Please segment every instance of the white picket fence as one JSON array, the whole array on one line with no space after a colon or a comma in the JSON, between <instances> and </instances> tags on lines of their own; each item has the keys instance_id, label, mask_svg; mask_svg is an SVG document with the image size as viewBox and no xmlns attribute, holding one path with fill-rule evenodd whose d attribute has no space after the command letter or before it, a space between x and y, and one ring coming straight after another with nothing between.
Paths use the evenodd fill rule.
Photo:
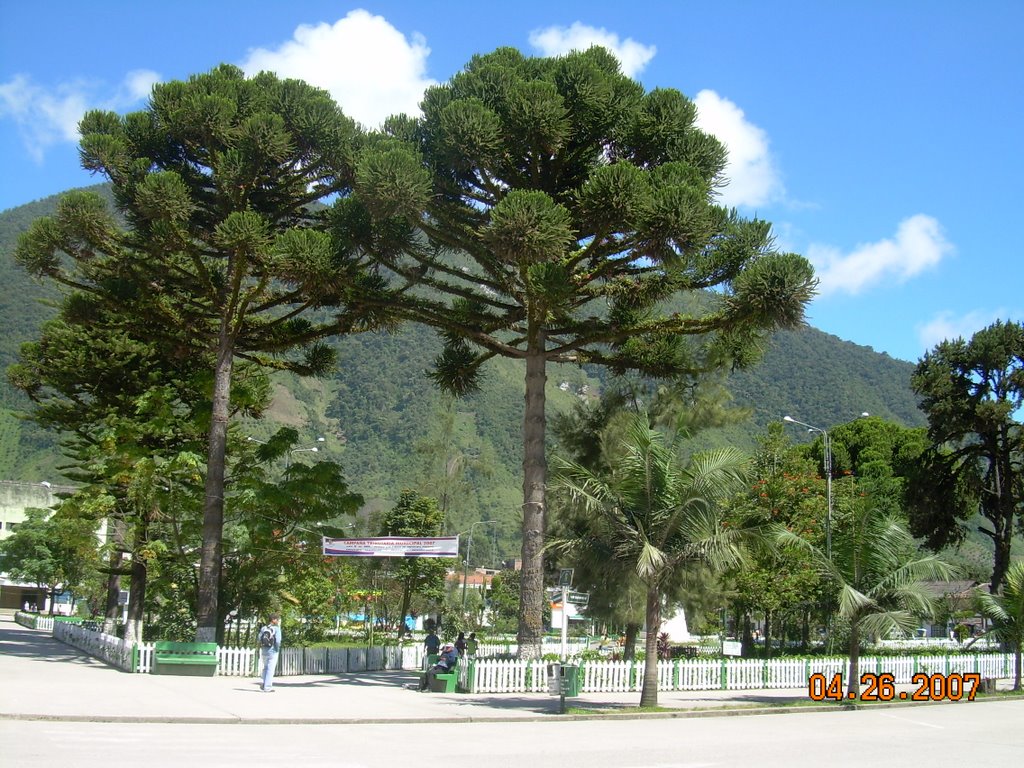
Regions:
<instances>
[{"instance_id":1,"label":"white picket fence","mask_svg":"<svg viewBox=\"0 0 1024 768\"><path fill-rule=\"evenodd\" d=\"M848 660L842 657L762 660L727 659L721 660L682 659L658 662L659 690L737 690L775 688L806 688L812 674L823 674L826 678L847 673ZM279 655L278 675L308 675L423 668L423 654L421 645L356 648L314 648L284 647ZM977 673L983 678L1007 678L1013 675L1014 656L1003 652L956 655L861 657L860 673L892 674L896 684L910 684L915 674ZM534 693L547 691L548 661L483 658L486 646L481 646L477 657L460 666L459 689L477 693ZM80 625L27 614L15 618L22 624L53 633L54 637L126 671L150 673L153 662L153 643L130 645L116 637L87 629ZM642 688L644 662L624 661L587 661L578 664L580 692L632 692ZM217 674L225 676L257 676L260 652L254 648L219 647ZM509 646L501 645L499 653L510 653Z\"/></svg>"},{"instance_id":2,"label":"white picket fence","mask_svg":"<svg viewBox=\"0 0 1024 768\"><path fill-rule=\"evenodd\" d=\"M743 660L678 660L658 662L658 690L737 690L807 688L811 675L819 673L830 679L837 674L845 676L848 670L848 659L839 657L817 659ZM860 673L892 674L896 684L910 684L914 674L978 673L983 678L1004 678L1013 675L1013 654L991 653L956 656L864 657L860 660ZM462 687L474 693L542 692L547 690L547 662L539 660L491 660L478 658L472 662ZM632 692L642 689L644 662L622 661L587 661L579 664L580 692Z\"/></svg>"}]
</instances>

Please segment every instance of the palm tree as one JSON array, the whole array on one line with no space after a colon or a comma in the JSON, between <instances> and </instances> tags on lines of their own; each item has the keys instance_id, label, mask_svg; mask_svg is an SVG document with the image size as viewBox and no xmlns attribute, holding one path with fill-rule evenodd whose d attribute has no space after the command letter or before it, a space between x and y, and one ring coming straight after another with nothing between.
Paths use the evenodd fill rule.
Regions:
<instances>
[{"instance_id":1,"label":"palm tree","mask_svg":"<svg viewBox=\"0 0 1024 768\"><path fill-rule=\"evenodd\" d=\"M836 532L831 559L819 549L794 533L781 531L778 538L780 543L798 546L811 552L820 571L833 584L838 595L838 615L850 624L847 694L852 700L860 697L859 653L862 637L884 637L894 630L910 632L918 625L920 616L933 615L935 608L935 597L928 587L928 581L949 581L954 569L937 555L921 555L905 524L883 504L875 503L869 493L852 509L849 521Z\"/></svg>"},{"instance_id":2,"label":"palm tree","mask_svg":"<svg viewBox=\"0 0 1024 768\"><path fill-rule=\"evenodd\" d=\"M699 563L722 569L740 561L744 531L725 529L717 502L744 487L747 458L734 449L721 449L698 455L684 465L673 441L666 444L664 436L650 427L647 413L639 413L632 421L621 446L622 454L604 470L592 470L571 462L557 462L551 488L567 492L570 501L592 516L592 525L584 535L551 541L550 547L570 556L596 550L604 551L613 563L631 567L646 589L646 654L640 707L657 706L657 636L661 621L662 599L673 575L686 566Z\"/></svg>"},{"instance_id":3,"label":"palm tree","mask_svg":"<svg viewBox=\"0 0 1024 768\"><path fill-rule=\"evenodd\" d=\"M1010 567L1004 578L1001 595L994 595L987 592L979 592L977 598L978 611L993 623L986 635L994 637L1009 646L1015 654L1015 667L1014 690L1019 692L1022 687L1022 645L1024 645L1024 562L1019 562Z\"/></svg>"}]
</instances>

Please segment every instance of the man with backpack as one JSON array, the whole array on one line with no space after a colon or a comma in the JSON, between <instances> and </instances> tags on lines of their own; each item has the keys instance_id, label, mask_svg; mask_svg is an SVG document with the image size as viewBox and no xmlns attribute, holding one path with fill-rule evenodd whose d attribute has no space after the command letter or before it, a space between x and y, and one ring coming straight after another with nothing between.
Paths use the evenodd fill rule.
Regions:
<instances>
[{"instance_id":1,"label":"man with backpack","mask_svg":"<svg viewBox=\"0 0 1024 768\"><path fill-rule=\"evenodd\" d=\"M280 624L280 614L273 613L269 615L268 623L261 628L258 637L263 668L261 690L265 692L274 692L273 680L282 640L282 634Z\"/></svg>"}]
</instances>

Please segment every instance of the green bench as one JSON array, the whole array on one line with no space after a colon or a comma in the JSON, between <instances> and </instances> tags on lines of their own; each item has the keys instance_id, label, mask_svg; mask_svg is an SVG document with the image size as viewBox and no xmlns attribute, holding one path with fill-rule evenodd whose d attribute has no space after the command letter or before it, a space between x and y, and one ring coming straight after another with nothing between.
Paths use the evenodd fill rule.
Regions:
<instances>
[{"instance_id":1,"label":"green bench","mask_svg":"<svg viewBox=\"0 0 1024 768\"><path fill-rule=\"evenodd\" d=\"M194 643L167 641L155 641L154 648L152 674L203 676L215 676L218 664L218 645L212 642Z\"/></svg>"},{"instance_id":2,"label":"green bench","mask_svg":"<svg viewBox=\"0 0 1024 768\"><path fill-rule=\"evenodd\" d=\"M449 693L453 693L457 692L459 665L458 662L455 667L449 672L438 673L435 675L430 688L431 692ZM425 670L417 673L422 684L423 678L428 672ZM436 661L429 663L432 667Z\"/></svg>"}]
</instances>

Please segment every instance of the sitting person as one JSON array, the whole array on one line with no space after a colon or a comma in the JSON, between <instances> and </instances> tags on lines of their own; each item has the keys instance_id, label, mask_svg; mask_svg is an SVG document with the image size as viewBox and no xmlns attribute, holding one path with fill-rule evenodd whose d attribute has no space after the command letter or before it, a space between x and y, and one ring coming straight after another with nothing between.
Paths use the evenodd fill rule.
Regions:
<instances>
[{"instance_id":1,"label":"sitting person","mask_svg":"<svg viewBox=\"0 0 1024 768\"><path fill-rule=\"evenodd\" d=\"M452 643L447 643L442 646L440 657L436 663L428 669L422 678L419 689L421 691L428 691L438 674L446 673L452 671L457 665L459 656Z\"/></svg>"}]
</instances>

